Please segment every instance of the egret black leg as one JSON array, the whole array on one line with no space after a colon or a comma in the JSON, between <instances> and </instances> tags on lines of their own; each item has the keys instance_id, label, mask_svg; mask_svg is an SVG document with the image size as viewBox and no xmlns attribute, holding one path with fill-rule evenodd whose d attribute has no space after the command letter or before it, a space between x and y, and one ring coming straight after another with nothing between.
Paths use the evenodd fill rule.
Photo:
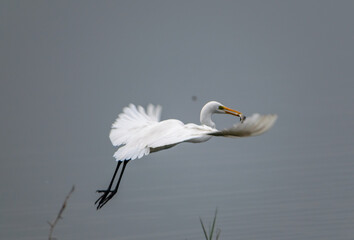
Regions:
<instances>
[{"instance_id":1,"label":"egret black leg","mask_svg":"<svg viewBox=\"0 0 354 240\"><path fill-rule=\"evenodd\" d=\"M107 190L97 190L97 192L102 193L103 193L100 198L97 199L95 203L96 205L98 202L97 209L103 208L102 207L117 193L119 186L120 182L122 178L125 168L127 164L130 160L124 160L122 169L116 186L114 190L111 190L111 189L117 173L122 162L123 161L118 161L117 166L111 181Z\"/></svg>"},{"instance_id":2,"label":"egret black leg","mask_svg":"<svg viewBox=\"0 0 354 240\"><path fill-rule=\"evenodd\" d=\"M109 193L105 198L101 200L99 204L98 209L103 207L118 191L119 186L127 164L130 160L124 160L123 165L123 167L120 174L118 181L114 190L112 192L109 188Z\"/></svg>"},{"instance_id":3,"label":"egret black leg","mask_svg":"<svg viewBox=\"0 0 354 240\"><path fill-rule=\"evenodd\" d=\"M127 164L130 160L124 160L123 167L121 171L121 173L116 186L114 192L116 193L118 190L121 180L125 170L125 168Z\"/></svg>"},{"instance_id":4,"label":"egret black leg","mask_svg":"<svg viewBox=\"0 0 354 240\"><path fill-rule=\"evenodd\" d=\"M99 205L98 203L97 208L98 209L102 207L101 205L111 191L111 188L112 186L117 173L122 162L120 161L118 161L114 174L108 187L107 190L97 190L98 193L103 193L95 202L96 205L99 201Z\"/></svg>"}]
</instances>

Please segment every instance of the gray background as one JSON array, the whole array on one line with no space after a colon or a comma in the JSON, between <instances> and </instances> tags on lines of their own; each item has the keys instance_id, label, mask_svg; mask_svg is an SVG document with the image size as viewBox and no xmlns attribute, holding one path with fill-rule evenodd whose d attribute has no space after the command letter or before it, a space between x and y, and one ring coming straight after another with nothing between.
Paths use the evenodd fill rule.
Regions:
<instances>
[{"instance_id":1,"label":"gray background","mask_svg":"<svg viewBox=\"0 0 354 240\"><path fill-rule=\"evenodd\" d=\"M199 216L207 223L212 220L214 210L218 208L217 226L221 229L221 239L354 239L354 233L354 129L354 1L0 1L0 112L1 135L0 198L0 239L47 239L49 228L47 222L54 219L66 195L73 184L77 187L53 235L61 239L203 239ZM177 118L185 122L199 122L199 110L208 100L215 100L249 115L255 112L279 114L279 118L273 129L260 137L241 139L214 138L203 144L183 144L129 163L118 195L100 211L95 210L96 189L105 188L116 165L112 156L115 150L108 138L110 126L122 108L130 103L141 104L155 103L163 106L162 118ZM218 128L227 127L239 120L229 116L214 116Z\"/></svg>"}]
</instances>

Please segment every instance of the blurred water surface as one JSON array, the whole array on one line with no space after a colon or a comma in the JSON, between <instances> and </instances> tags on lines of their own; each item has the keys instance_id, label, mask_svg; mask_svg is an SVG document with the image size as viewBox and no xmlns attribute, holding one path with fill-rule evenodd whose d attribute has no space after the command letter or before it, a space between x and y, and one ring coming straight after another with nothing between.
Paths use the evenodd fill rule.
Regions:
<instances>
[{"instance_id":1,"label":"blurred water surface","mask_svg":"<svg viewBox=\"0 0 354 240\"><path fill-rule=\"evenodd\" d=\"M58 239L155 239L203 239L199 216L207 223L212 221L214 210L218 209L217 227L221 229L221 239L297 240L302 239L320 240L327 239L354 239L354 107L354 31L353 1L238 1L228 2L198 1L120 1L108 2L84 1L54 2L32 1L0 1L1 56L0 121L1 126L0 177L0 239L21 240L47 239L49 231L48 221L53 221L72 185L77 186L53 234ZM259 137L240 139L214 138L203 144L185 143L129 163L122 181L119 194L98 212L93 204L99 195L94 191L107 187L116 164L112 156L115 150L108 138L110 126L122 108L130 103L146 105L150 102L163 105L162 119L177 118L185 122L199 122L199 110L208 100L217 100L248 115L257 112L278 114L278 121L270 131ZM238 119L219 115L214 118L218 128L228 127Z\"/></svg>"},{"instance_id":2,"label":"blurred water surface","mask_svg":"<svg viewBox=\"0 0 354 240\"><path fill-rule=\"evenodd\" d=\"M203 239L198 217L210 222L216 207L219 211L217 225L222 231L222 237L226 239L349 239L354 235L353 224L354 211L353 206L354 194L352 184L354 180L353 172L354 166L350 144L333 147L321 139L313 139L313 145L296 144L282 144L281 154L274 143L279 142L276 127L272 133L266 134L258 139L226 140L216 139L199 146L192 144L178 146L174 149L149 156L144 159L129 163L118 196L99 211L95 210L93 203L96 198L95 189L105 187L113 171L114 163L106 160L105 167L98 167L96 163L102 156L84 159L72 157L69 164L65 157L43 162L42 157L28 158L22 163L11 161L2 171L2 175L12 181L2 182L7 190L1 197L3 203L8 205L1 207L1 236L6 239L45 239L48 229L46 221L53 220L72 184L76 184L76 190L70 199L63 218L58 224L55 230L55 236L64 239L101 239ZM218 148L212 146L218 142ZM17 170L11 173L12 168Z\"/></svg>"}]
</instances>

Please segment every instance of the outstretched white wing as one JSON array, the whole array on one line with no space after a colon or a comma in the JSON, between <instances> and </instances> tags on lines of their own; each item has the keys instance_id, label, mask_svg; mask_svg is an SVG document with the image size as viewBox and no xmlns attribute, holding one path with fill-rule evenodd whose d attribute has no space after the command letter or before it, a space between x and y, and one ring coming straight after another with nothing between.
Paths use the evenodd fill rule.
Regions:
<instances>
[{"instance_id":1,"label":"outstretched white wing","mask_svg":"<svg viewBox=\"0 0 354 240\"><path fill-rule=\"evenodd\" d=\"M112 124L112 128L109 136L111 141L114 146L121 146L115 154L114 153L114 157L118 160L132 159L139 158L149 153L149 149L141 145L145 145L144 144L139 137L141 138L145 130L159 122L161 113L161 106L155 106L149 103L146 113L143 107L130 104L129 106L124 108L123 113L119 114L117 120ZM121 145L134 144L134 148L127 146L122 146Z\"/></svg>"},{"instance_id":2,"label":"outstretched white wing","mask_svg":"<svg viewBox=\"0 0 354 240\"><path fill-rule=\"evenodd\" d=\"M205 141L211 137L207 134L216 130L205 125L201 126L194 124L184 124L180 121L175 119L160 121L161 106L148 105L147 112L140 106L137 107L131 103L128 107L124 108L122 113L121 113L113 124L110 134L110 138L113 145L120 148L113 154L117 161L140 158L147 154L171 147L179 143L187 141L194 142L200 142Z\"/></svg>"},{"instance_id":3,"label":"outstretched white wing","mask_svg":"<svg viewBox=\"0 0 354 240\"><path fill-rule=\"evenodd\" d=\"M241 137L256 136L261 134L265 132L271 128L274 124L277 118L277 115L272 114L264 115L257 114L253 114L252 116L246 118L246 120L242 123L235 124L233 127L222 130L219 130L215 132L210 133L208 134L214 136L237 137Z\"/></svg>"}]
</instances>

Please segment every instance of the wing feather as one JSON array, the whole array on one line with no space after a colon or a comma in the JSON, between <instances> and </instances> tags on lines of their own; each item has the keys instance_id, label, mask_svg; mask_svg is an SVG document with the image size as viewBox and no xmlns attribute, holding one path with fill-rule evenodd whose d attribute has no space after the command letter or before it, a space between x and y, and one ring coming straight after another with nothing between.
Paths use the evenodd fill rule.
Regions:
<instances>
[{"instance_id":1,"label":"wing feather","mask_svg":"<svg viewBox=\"0 0 354 240\"><path fill-rule=\"evenodd\" d=\"M112 125L109 137L113 145L119 147L118 151L115 152L114 156L118 161L120 160L140 158L145 155L149 154L150 150L143 141L143 139L139 138L143 133L147 131L153 126L158 123L161 113L161 106L158 105L156 106L149 104L147 108L147 112L145 112L144 108L140 106L137 107L133 104L128 105L130 106L124 108L122 113L119 114L118 117ZM130 145L134 144L134 147L130 146Z\"/></svg>"},{"instance_id":2,"label":"wing feather","mask_svg":"<svg viewBox=\"0 0 354 240\"><path fill-rule=\"evenodd\" d=\"M256 136L261 134L265 132L271 128L274 124L278 116L273 114L263 115L258 114L254 114L250 117L246 118L246 120L242 123L235 124L235 125L230 128L229 128L222 130L218 130L208 134L214 136L237 137L241 137Z\"/></svg>"}]
</instances>

